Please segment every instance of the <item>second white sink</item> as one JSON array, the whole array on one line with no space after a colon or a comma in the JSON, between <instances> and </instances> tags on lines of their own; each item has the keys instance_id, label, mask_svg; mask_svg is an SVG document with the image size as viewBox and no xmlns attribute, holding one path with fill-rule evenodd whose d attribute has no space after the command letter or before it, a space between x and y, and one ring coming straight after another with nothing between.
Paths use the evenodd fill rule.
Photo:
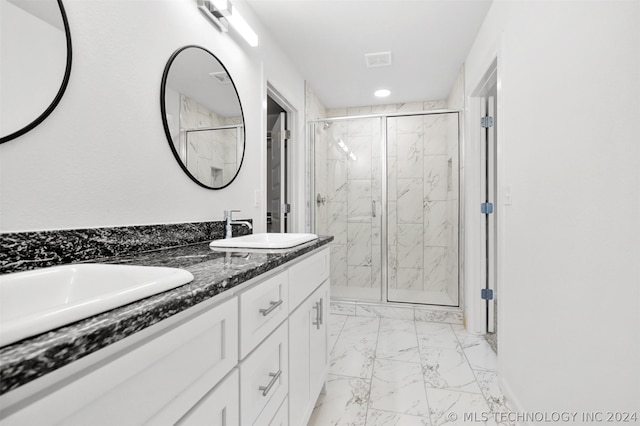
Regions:
<instances>
[{"instance_id":1,"label":"second white sink","mask_svg":"<svg viewBox=\"0 0 640 426\"><path fill-rule=\"evenodd\" d=\"M238 248L261 249L275 249L290 248L319 238L316 234L300 233L258 233L232 238L215 240L210 243L210 247L215 248Z\"/></svg>"},{"instance_id":2,"label":"second white sink","mask_svg":"<svg viewBox=\"0 0 640 426\"><path fill-rule=\"evenodd\" d=\"M193 275L188 271L176 268L105 264L73 264L15 273L0 276L0 347L8 344L118 307L185 284L193 280Z\"/></svg>"}]
</instances>

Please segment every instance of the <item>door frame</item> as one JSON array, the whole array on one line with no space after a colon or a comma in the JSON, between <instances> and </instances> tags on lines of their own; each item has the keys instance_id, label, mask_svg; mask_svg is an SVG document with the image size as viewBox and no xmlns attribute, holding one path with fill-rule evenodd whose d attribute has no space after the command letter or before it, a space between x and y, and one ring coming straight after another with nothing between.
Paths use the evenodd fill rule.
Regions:
<instances>
[{"instance_id":1,"label":"door frame","mask_svg":"<svg viewBox=\"0 0 640 426\"><path fill-rule=\"evenodd\" d=\"M305 209L304 194L305 169L304 164L304 143L300 142L298 127L298 110L287 99L271 82L267 81L266 86L266 92L264 108L265 132L264 149L266 159L266 132L267 112L266 99L269 97L279 104L285 112L286 116L287 129L290 133L286 154L285 180L286 182L286 198L291 206L291 211L287 217L287 232L303 232L304 226ZM266 217L268 198L268 192L265 187L263 197L263 216ZM266 161L263 165L264 171L264 181L266 186L266 172L267 174ZM302 155L303 161L299 160Z\"/></svg>"},{"instance_id":2,"label":"door frame","mask_svg":"<svg viewBox=\"0 0 640 426\"><path fill-rule=\"evenodd\" d=\"M504 66L501 53L502 49L500 48L487 57L485 71L475 84L469 84L473 89L468 92L467 106L465 156L468 160L465 165L466 186L465 191L465 272L465 324L468 331L475 334L485 334L487 330L487 303L479 296L486 283L486 225L484 215L480 213L480 204L484 201L485 191L482 176L482 130L480 123L483 99L489 95L489 91L495 84L497 88L495 111L497 118L494 132L496 140L495 149L495 196L494 200L495 228L494 240L496 245L494 264L494 283L503 295L503 274L505 214L504 204L505 181L504 130L504 102L502 80ZM501 308L502 304L498 304L497 318L502 321Z\"/></svg>"},{"instance_id":3,"label":"door frame","mask_svg":"<svg viewBox=\"0 0 640 426\"><path fill-rule=\"evenodd\" d=\"M278 112L278 117L273 125L270 124L271 129L267 136L267 178L268 208L271 212L271 230L267 221L267 232L286 232L286 221L285 217L286 213L282 208L286 201L288 201L286 191L287 187L286 174L287 161L285 157L287 152L286 147L287 116L286 112ZM277 177L274 172L277 163ZM273 117L273 111L268 116ZM275 190L276 184L277 181L277 194ZM269 148L269 139L271 142Z\"/></svg>"}]
</instances>

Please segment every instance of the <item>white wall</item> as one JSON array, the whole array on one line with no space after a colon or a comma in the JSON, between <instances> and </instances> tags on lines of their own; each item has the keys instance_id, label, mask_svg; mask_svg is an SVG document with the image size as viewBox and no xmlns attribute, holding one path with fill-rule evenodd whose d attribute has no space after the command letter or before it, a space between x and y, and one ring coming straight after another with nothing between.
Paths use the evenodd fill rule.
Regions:
<instances>
[{"instance_id":1,"label":"white wall","mask_svg":"<svg viewBox=\"0 0 640 426\"><path fill-rule=\"evenodd\" d=\"M69 86L57 109L40 125L22 137L0 145L0 232L221 220L225 209L242 209L239 218L253 218L259 233L265 226L265 204L254 208L254 190L265 192L264 155L266 80L273 80L299 110L304 111L304 80L241 2L236 2L261 38L261 47L251 48L231 30L226 34L219 33L198 11L195 0L151 0L137 1L99 0L66 0L65 5L72 34L73 62ZM225 64L238 88L246 119L247 143L244 164L235 182L227 188L217 191L207 190L196 185L184 174L174 159L163 131L159 104L160 82L165 63L176 49L191 43L210 49Z\"/></svg>"},{"instance_id":2,"label":"white wall","mask_svg":"<svg viewBox=\"0 0 640 426\"><path fill-rule=\"evenodd\" d=\"M637 411L640 398L640 219L640 158L638 128L640 110L640 2L499 2L494 3L466 61L466 95L470 96L497 52L498 60L499 136L500 188L512 184L513 206L505 207L498 201L502 232L499 331L499 374L507 395L519 410ZM467 132L477 121L467 116ZM479 190L469 185L467 195ZM465 270L467 281L474 278ZM475 180L467 174L467 183Z\"/></svg>"}]
</instances>

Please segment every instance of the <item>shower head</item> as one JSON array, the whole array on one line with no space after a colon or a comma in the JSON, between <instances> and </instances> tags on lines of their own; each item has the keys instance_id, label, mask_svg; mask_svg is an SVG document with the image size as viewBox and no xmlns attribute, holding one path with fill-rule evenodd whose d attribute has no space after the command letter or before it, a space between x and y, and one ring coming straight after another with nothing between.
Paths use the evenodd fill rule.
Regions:
<instances>
[{"instance_id":1,"label":"shower head","mask_svg":"<svg viewBox=\"0 0 640 426\"><path fill-rule=\"evenodd\" d=\"M332 124L331 122L323 122L323 128L326 129L330 128Z\"/></svg>"}]
</instances>

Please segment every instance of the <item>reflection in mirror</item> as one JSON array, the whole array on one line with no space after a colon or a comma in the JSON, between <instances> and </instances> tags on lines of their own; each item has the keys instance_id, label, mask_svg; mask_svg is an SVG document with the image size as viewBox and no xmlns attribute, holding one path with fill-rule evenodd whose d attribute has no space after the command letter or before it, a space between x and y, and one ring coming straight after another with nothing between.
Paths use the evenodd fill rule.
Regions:
<instances>
[{"instance_id":1,"label":"reflection in mirror","mask_svg":"<svg viewBox=\"0 0 640 426\"><path fill-rule=\"evenodd\" d=\"M44 120L53 110L60 100L67 86L71 67L71 41L67 19L61 0L0 0L0 39L2 43L0 51L0 143L13 139L32 129Z\"/></svg>"},{"instance_id":2,"label":"reflection in mirror","mask_svg":"<svg viewBox=\"0 0 640 426\"><path fill-rule=\"evenodd\" d=\"M223 64L211 53L205 49L197 46L187 46L175 52L168 61L162 80L161 95L161 108L165 132L174 155L182 168L190 178L201 186L212 189L219 189L228 185L233 181L241 166L244 154L245 138L243 113L235 86Z\"/></svg>"}]
</instances>

